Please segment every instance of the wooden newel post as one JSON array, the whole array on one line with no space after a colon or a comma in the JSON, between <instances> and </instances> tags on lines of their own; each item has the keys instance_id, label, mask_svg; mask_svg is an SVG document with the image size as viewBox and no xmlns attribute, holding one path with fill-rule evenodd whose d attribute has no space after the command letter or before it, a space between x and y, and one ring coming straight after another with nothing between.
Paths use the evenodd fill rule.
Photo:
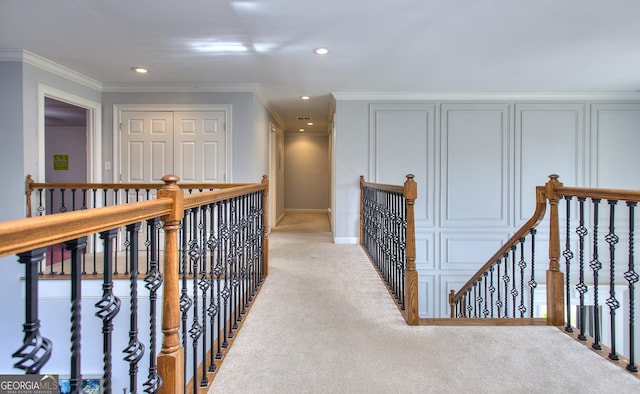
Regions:
<instances>
[{"instance_id":1,"label":"wooden newel post","mask_svg":"<svg viewBox=\"0 0 640 394\"><path fill-rule=\"evenodd\" d=\"M265 185L265 189L263 197L263 213L264 211L263 224L264 229L263 233L264 235L263 244L263 257L264 265L263 270L265 278L268 274L268 231L269 217L268 213L269 189L269 181L267 176L263 175L261 184Z\"/></svg>"},{"instance_id":2,"label":"wooden newel post","mask_svg":"<svg viewBox=\"0 0 640 394\"><path fill-rule=\"evenodd\" d=\"M183 370L184 358L184 350L181 346L179 333L180 319L180 293L178 271L178 239L177 232L184 214L184 193L177 184L179 178L174 175L165 175L162 179L166 184L158 191L157 198L171 198L173 201L171 213L163 217L165 238L164 263L164 285L162 319L162 329L163 335L161 351L158 357L158 372L164 381L159 393L170 394L183 392L185 378Z\"/></svg>"},{"instance_id":3,"label":"wooden newel post","mask_svg":"<svg viewBox=\"0 0 640 394\"><path fill-rule=\"evenodd\" d=\"M26 217L32 217L32 210L31 197L33 190L33 186L34 182L31 175L27 174L25 182L25 186L26 208Z\"/></svg>"},{"instance_id":4,"label":"wooden newel post","mask_svg":"<svg viewBox=\"0 0 640 394\"><path fill-rule=\"evenodd\" d=\"M416 269L415 219L414 204L417 197L417 184L414 180L414 174L407 174L404 186L404 195L406 202L406 219L407 223L406 234L406 256L405 279L405 319L408 325L417 325L419 320L418 313L418 275Z\"/></svg>"},{"instance_id":5,"label":"wooden newel post","mask_svg":"<svg viewBox=\"0 0 640 394\"><path fill-rule=\"evenodd\" d=\"M359 224L359 241L360 245L363 245L364 217L364 187L365 179L361 174L359 183L360 185L360 198L359 217L360 221Z\"/></svg>"},{"instance_id":6,"label":"wooden newel post","mask_svg":"<svg viewBox=\"0 0 640 394\"><path fill-rule=\"evenodd\" d=\"M550 180L545 185L545 195L543 198L547 199L550 207L549 262L549 266L546 275L547 309L547 324L557 326L564 325L564 275L560 270L560 233L559 226L558 205L562 196L557 190L564 185L558 179L559 175L553 174L549 176Z\"/></svg>"}]
</instances>

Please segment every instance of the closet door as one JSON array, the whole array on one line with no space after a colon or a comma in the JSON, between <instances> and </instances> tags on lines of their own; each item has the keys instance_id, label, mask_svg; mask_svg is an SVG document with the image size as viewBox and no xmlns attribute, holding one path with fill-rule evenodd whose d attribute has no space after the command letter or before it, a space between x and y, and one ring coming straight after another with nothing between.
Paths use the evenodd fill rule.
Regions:
<instances>
[{"instance_id":1,"label":"closet door","mask_svg":"<svg viewBox=\"0 0 640 394\"><path fill-rule=\"evenodd\" d=\"M224 111L195 111L189 112L179 111L174 113L174 133L173 137L174 157L174 173L179 176L182 182L215 183L225 182L225 152L226 148L225 117Z\"/></svg>"},{"instance_id":2,"label":"closet door","mask_svg":"<svg viewBox=\"0 0 640 394\"><path fill-rule=\"evenodd\" d=\"M120 149L121 167L120 182L127 183L138 183L161 182L161 178L166 174L174 173L174 149L173 145L174 123L172 112L135 112L123 111L121 115L120 134Z\"/></svg>"}]
</instances>

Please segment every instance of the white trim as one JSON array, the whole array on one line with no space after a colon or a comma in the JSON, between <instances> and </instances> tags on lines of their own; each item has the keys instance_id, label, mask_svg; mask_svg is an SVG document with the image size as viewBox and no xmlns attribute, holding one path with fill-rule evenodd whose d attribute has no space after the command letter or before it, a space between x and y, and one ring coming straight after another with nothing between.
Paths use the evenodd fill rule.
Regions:
<instances>
[{"instance_id":1,"label":"white trim","mask_svg":"<svg viewBox=\"0 0 640 394\"><path fill-rule=\"evenodd\" d=\"M189 84L181 83L148 84L138 83L109 83L103 85L102 92L156 92L211 92L234 93L254 93L258 96L258 92L262 90L259 84L255 83L193 83Z\"/></svg>"},{"instance_id":2,"label":"white trim","mask_svg":"<svg viewBox=\"0 0 640 394\"><path fill-rule=\"evenodd\" d=\"M503 92L389 92L331 92L336 100L422 100L445 101L476 101L499 100L580 100L604 100L608 101L613 100L640 100L640 92Z\"/></svg>"},{"instance_id":3,"label":"white trim","mask_svg":"<svg viewBox=\"0 0 640 394\"><path fill-rule=\"evenodd\" d=\"M34 66L79 84L95 90L101 91L103 87L102 83L86 76L69 68L52 61L27 50L7 49L0 49L0 61L20 61Z\"/></svg>"},{"instance_id":4,"label":"white trim","mask_svg":"<svg viewBox=\"0 0 640 394\"><path fill-rule=\"evenodd\" d=\"M232 154L233 150L232 115L232 104L115 104L113 107L113 164L113 182L120 182L120 133L119 126L121 122L121 113L128 111L167 111L223 111L225 114L225 124L226 156L224 182L226 183L233 182L232 168L233 160Z\"/></svg>"},{"instance_id":5,"label":"white trim","mask_svg":"<svg viewBox=\"0 0 640 394\"><path fill-rule=\"evenodd\" d=\"M330 213L329 209L286 209L285 207L284 211L285 215L287 213Z\"/></svg>"},{"instance_id":6,"label":"white trim","mask_svg":"<svg viewBox=\"0 0 640 394\"><path fill-rule=\"evenodd\" d=\"M94 182L98 183L102 182L102 108L101 104L43 84L38 84L38 155L39 159L38 164L38 178L40 181L44 180L46 171L45 166L46 161L45 154L45 97L51 98L87 109L87 178L88 182Z\"/></svg>"},{"instance_id":7,"label":"white trim","mask_svg":"<svg viewBox=\"0 0 640 394\"><path fill-rule=\"evenodd\" d=\"M359 239L356 237L335 237L334 240L334 244L351 244L355 245L359 244Z\"/></svg>"}]
</instances>

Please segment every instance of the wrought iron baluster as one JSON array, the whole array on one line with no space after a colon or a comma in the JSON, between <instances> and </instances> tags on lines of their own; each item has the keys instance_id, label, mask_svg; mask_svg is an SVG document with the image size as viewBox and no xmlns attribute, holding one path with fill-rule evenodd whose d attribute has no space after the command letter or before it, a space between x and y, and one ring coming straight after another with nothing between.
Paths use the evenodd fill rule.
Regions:
<instances>
[{"instance_id":1,"label":"wrought iron baluster","mask_svg":"<svg viewBox=\"0 0 640 394\"><path fill-rule=\"evenodd\" d=\"M635 272L634 253L635 213L636 202L626 202L629 209L629 233L628 256L628 270L623 274L628 283L629 291L629 360L626 369L632 372L636 372L639 370L635 364L635 285L638 281L639 277L637 272Z\"/></svg>"},{"instance_id":2,"label":"wrought iron baluster","mask_svg":"<svg viewBox=\"0 0 640 394\"><path fill-rule=\"evenodd\" d=\"M509 283L511 279L508 272L509 265L508 260L509 254L504 252L503 256L504 262L504 273L502 278L504 285L504 317L508 319L509 305Z\"/></svg>"},{"instance_id":3,"label":"wrought iron baluster","mask_svg":"<svg viewBox=\"0 0 640 394\"><path fill-rule=\"evenodd\" d=\"M579 239L578 259L579 265L579 283L575 286L580 295L579 298L579 334L577 338L582 341L586 341L585 330L586 320L585 315L584 294L589 290L584 282L584 252L585 236L589 233L584 225L584 206L585 198L578 198L579 206L579 224L576 229Z\"/></svg>"},{"instance_id":4,"label":"wrought iron baluster","mask_svg":"<svg viewBox=\"0 0 640 394\"><path fill-rule=\"evenodd\" d=\"M492 266L489 271L490 279L489 291L490 297L490 308L489 306L490 317L493 318L494 316L494 295L496 288L495 289L494 278L494 266Z\"/></svg>"},{"instance_id":5,"label":"wrought iron baluster","mask_svg":"<svg viewBox=\"0 0 640 394\"><path fill-rule=\"evenodd\" d=\"M220 332L223 323L226 319L226 307L222 312L222 296L224 288L221 287L221 282L225 273L224 253L223 244L227 244L224 238L224 230L225 226L224 219L224 205L221 201L216 203L217 221L217 235L218 244L217 242L216 264L214 271L216 275L216 301L218 309L217 318L217 350L215 358L219 361L222 357L222 340L227 337L225 332ZM224 312L225 315L221 314Z\"/></svg>"},{"instance_id":6,"label":"wrought iron baluster","mask_svg":"<svg viewBox=\"0 0 640 394\"><path fill-rule=\"evenodd\" d=\"M497 308L497 317L500 318L501 316L501 309L503 305L503 303L501 297L501 288L500 284L501 276L501 259L497 259L496 262L497 272L496 279L498 283L496 284L497 292L497 299L495 304Z\"/></svg>"},{"instance_id":7,"label":"wrought iron baluster","mask_svg":"<svg viewBox=\"0 0 640 394\"><path fill-rule=\"evenodd\" d=\"M139 341L138 334L138 294L137 287L139 259L138 256L138 235L140 230L141 224L137 223L126 225L127 238L130 242L128 252L130 263L130 318L129 341L128 345L123 351L125 354L124 360L129 363L129 393L137 393L137 384L138 364L144 355L145 346Z\"/></svg>"},{"instance_id":8,"label":"wrought iron baluster","mask_svg":"<svg viewBox=\"0 0 640 394\"><path fill-rule=\"evenodd\" d=\"M52 352L52 343L48 338L41 336L39 331L40 325L38 310L38 265L45 257L46 247L18 254L18 260L21 264L25 264L25 322L23 326L24 337L23 344L17 351L12 354L12 358L20 359L14 364L14 368L24 370L26 374L39 374L42 367L47 363L51 356Z\"/></svg>"},{"instance_id":9,"label":"wrought iron baluster","mask_svg":"<svg viewBox=\"0 0 640 394\"><path fill-rule=\"evenodd\" d=\"M466 293L465 297L466 311L466 317L468 317L468 318L472 316L473 307L472 302L474 302L472 297L471 296L472 288L469 288Z\"/></svg>"},{"instance_id":10,"label":"wrought iron baluster","mask_svg":"<svg viewBox=\"0 0 640 394\"><path fill-rule=\"evenodd\" d=\"M518 267L520 268L520 282L519 280L520 288L520 305L518 306L518 310L520 313L520 317L523 318L526 311L526 308L524 303L525 299L524 285L525 281L525 269L527 265L525 260L524 253L525 255L524 247L525 239L523 236L520 240L520 259L518 263Z\"/></svg>"},{"instance_id":11,"label":"wrought iron baluster","mask_svg":"<svg viewBox=\"0 0 640 394\"><path fill-rule=\"evenodd\" d=\"M187 324L188 320L188 312L193 304L192 300L188 294L188 252L189 246L188 235L190 227L191 210L186 208L181 224L181 244L180 248L181 252L181 292L180 301L181 323L181 336L182 346L186 354L188 348L187 346L188 336ZM187 376L188 359L185 354L183 361L183 375ZM184 389L186 393L186 381Z\"/></svg>"},{"instance_id":12,"label":"wrought iron baluster","mask_svg":"<svg viewBox=\"0 0 640 394\"><path fill-rule=\"evenodd\" d=\"M600 326L599 293L599 272L602 268L602 264L599 260L599 247L598 240L599 218L599 207L600 199L592 199L594 220L593 225L593 250L592 259L589 265L593 272L594 290L594 341L591 346L597 350L601 350L602 348L600 344Z\"/></svg>"},{"instance_id":13,"label":"wrought iron baluster","mask_svg":"<svg viewBox=\"0 0 640 394\"><path fill-rule=\"evenodd\" d=\"M157 330L156 326L157 316L157 292L163 282L163 276L159 269L159 264L157 250L159 236L155 230L161 223L159 218L147 219L147 231L149 235L149 271L144 279L146 288L149 292L150 315L149 316L150 323L149 356L148 378L143 385L145 393L155 393L162 387L162 379L157 370L157 354L156 350L157 340Z\"/></svg>"},{"instance_id":14,"label":"wrought iron baluster","mask_svg":"<svg viewBox=\"0 0 640 394\"><path fill-rule=\"evenodd\" d=\"M230 210L231 200L226 200L223 209L222 233L223 245L222 255L223 261L223 270L224 286L221 294L223 299L223 339L222 348L226 349L228 346L228 338L233 335L231 333L230 323L231 309L229 304L231 292L230 286L231 266L231 249L232 239L231 235Z\"/></svg>"},{"instance_id":15,"label":"wrought iron baluster","mask_svg":"<svg viewBox=\"0 0 640 394\"><path fill-rule=\"evenodd\" d=\"M83 237L78 239L65 242L65 247L71 251L71 357L70 382L70 388L72 393L76 393L80 392L82 379L81 368L81 307L82 271L81 267L84 253L87 243L87 238Z\"/></svg>"},{"instance_id":16,"label":"wrought iron baluster","mask_svg":"<svg viewBox=\"0 0 640 394\"><path fill-rule=\"evenodd\" d=\"M209 273L211 284L210 288L209 305L207 311L209 317L210 331L210 342L211 348L209 352L209 365L208 372L216 372L215 355L214 345L215 347L216 326L215 324L218 318L219 312L218 304L216 304L216 293L219 293L218 290L216 275L216 257L215 253L219 242L218 242L216 230L216 211L217 203L209 204L209 238L207 244L209 251Z\"/></svg>"},{"instance_id":17,"label":"wrought iron baluster","mask_svg":"<svg viewBox=\"0 0 640 394\"><path fill-rule=\"evenodd\" d=\"M512 317L514 318L516 317L516 313L517 301L518 291L516 287L517 283L516 261L516 252L517 248L514 244L511 247L512 272L512 279L511 281L512 285L511 289L512 303Z\"/></svg>"},{"instance_id":18,"label":"wrought iron baluster","mask_svg":"<svg viewBox=\"0 0 640 394\"><path fill-rule=\"evenodd\" d=\"M530 290L530 312L529 314L532 319L534 316L534 291L537 286L537 283L535 279L535 237L537 230L535 229L530 229L531 239L531 270L530 279L528 283Z\"/></svg>"},{"instance_id":19,"label":"wrought iron baluster","mask_svg":"<svg viewBox=\"0 0 640 394\"><path fill-rule=\"evenodd\" d=\"M61 189L60 190L61 204L59 208L59 212L62 213L67 212L67 208L65 205L65 201L66 189L63 188ZM53 204L53 201L52 202Z\"/></svg>"},{"instance_id":20,"label":"wrought iron baluster","mask_svg":"<svg viewBox=\"0 0 640 394\"><path fill-rule=\"evenodd\" d=\"M567 332L573 332L573 329L571 325L571 303L570 280L570 269L571 267L570 262L574 255L571 249L570 240L570 203L573 197L569 196L565 196L564 198L566 202L566 227L565 250L561 253L565 259L566 272L565 273L565 284L566 318L566 325L564 329Z\"/></svg>"},{"instance_id":21,"label":"wrought iron baluster","mask_svg":"<svg viewBox=\"0 0 640 394\"><path fill-rule=\"evenodd\" d=\"M619 242L619 238L615 233L615 207L618 201L614 200L607 200L610 208L609 221L609 232L605 237L605 239L609 245L609 262L610 266L609 289L609 298L605 301L610 309L611 350L608 356L611 360L616 361L620 359L616 353L616 330L615 317L616 311L620 306L620 302L616 299L615 284L615 245Z\"/></svg>"},{"instance_id":22,"label":"wrought iron baluster","mask_svg":"<svg viewBox=\"0 0 640 394\"><path fill-rule=\"evenodd\" d=\"M92 236L93 237L92 248L93 266L93 270L92 274L97 276L97 234L94 233ZM97 189L93 188L95 189L92 189L93 199L93 208L97 208Z\"/></svg>"},{"instance_id":23,"label":"wrought iron baluster","mask_svg":"<svg viewBox=\"0 0 640 394\"><path fill-rule=\"evenodd\" d=\"M199 287L198 281L199 277L199 265L201 252L199 248L199 220L200 206L191 210L191 216L190 227L191 237L189 241L189 248L190 268L193 272L192 281L192 291L193 313L192 323L189 332L192 342L192 370L194 371L193 386L193 392L196 393L198 386L197 378L198 364L198 351L199 339L202 334L202 328L199 321L198 299L199 297L198 291Z\"/></svg>"},{"instance_id":24,"label":"wrought iron baluster","mask_svg":"<svg viewBox=\"0 0 640 394\"><path fill-rule=\"evenodd\" d=\"M201 334L202 342L201 346L202 364L202 375L200 383L200 387L206 387L208 384L206 360L207 346L207 311L208 307L207 298L207 291L209 290L210 284L209 278L207 278L206 266L207 254L208 249L206 245L207 239L207 212L208 206L203 206L200 210L200 221L198 225L200 232L200 256L201 260L200 265L200 279L198 283L199 288L202 294L202 311Z\"/></svg>"},{"instance_id":25,"label":"wrought iron baluster","mask_svg":"<svg viewBox=\"0 0 640 394\"><path fill-rule=\"evenodd\" d=\"M103 291L103 296L95 305L98 310L95 315L103 321L103 388L106 393L111 393L112 376L112 342L113 320L120 310L121 300L113 293L112 263L114 245L114 241L116 237L117 229L112 229L100 233L100 237L103 241L104 245L104 278L102 287Z\"/></svg>"}]
</instances>

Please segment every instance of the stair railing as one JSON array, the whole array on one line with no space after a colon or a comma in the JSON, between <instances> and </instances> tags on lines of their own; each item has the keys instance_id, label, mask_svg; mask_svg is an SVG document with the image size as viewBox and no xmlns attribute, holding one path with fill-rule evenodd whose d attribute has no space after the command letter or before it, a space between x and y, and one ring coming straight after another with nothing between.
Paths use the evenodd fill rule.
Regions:
<instances>
[{"instance_id":1,"label":"stair railing","mask_svg":"<svg viewBox=\"0 0 640 394\"><path fill-rule=\"evenodd\" d=\"M364 177L360 177L361 196L360 201L360 243L370 259L403 315L408 325L417 325L419 320L418 313L418 281L415 260L416 256L414 203L417 196L417 184L414 180L414 175L408 174L403 185L393 185L365 182Z\"/></svg>"},{"instance_id":2,"label":"stair railing","mask_svg":"<svg viewBox=\"0 0 640 394\"><path fill-rule=\"evenodd\" d=\"M640 191L608 189L565 187L556 175L550 175L550 180L543 186L536 187L536 209L534 214L481 268L459 291L449 293L451 317L466 324L539 324L542 318L547 325L557 326L611 360L625 366L628 371L637 372L635 357L638 347L635 338L635 312L637 300L636 284L640 278L635 266L635 231L636 221L635 208L640 200ZM548 266L544 283L536 276L536 245L543 245L548 241ZM548 240L541 240L536 235L548 206ZM535 298L534 291L544 285L546 297ZM608 322L602 322L607 318L604 307L608 308Z\"/></svg>"},{"instance_id":3,"label":"stair railing","mask_svg":"<svg viewBox=\"0 0 640 394\"><path fill-rule=\"evenodd\" d=\"M25 265L25 316L23 345L12 355L17 361L14 366L28 374L55 373L47 364L52 357L52 347L63 348L66 341L53 341L40 333L44 328L50 330L51 321L42 326L38 307L41 302L38 295L39 268L48 246L62 243L71 253L71 333L70 382L73 392L78 391L83 378L81 367L81 325L92 323L81 315L83 281L81 274L87 239L94 234L99 234L105 266L103 278L103 296L96 304L96 316L102 321L103 365L102 388L106 393L115 390L113 379L124 377L113 375L113 344L128 334L130 343L123 351L123 359L129 366L129 392L191 393L206 392L268 270L268 243L266 227L268 184L266 177L259 183L188 195L177 185L178 177L164 176L165 185L157 189L157 199L4 222L0 224L0 256L17 255L19 262ZM119 328L113 320L121 310L121 299L115 294L111 263L116 248L115 235L123 226L130 236L127 251L131 262L129 327ZM164 239L162 250L156 246L161 242L160 232L150 231L148 271L143 284L148 293L149 326L139 325L138 235L142 222L150 229L161 228ZM156 352L157 318L162 320L162 343L159 353ZM148 366L147 380L140 386L138 382L139 365ZM179 234L187 234L188 254L180 252ZM193 284L184 287L187 269L193 270ZM139 335L141 329L148 330L146 345ZM184 218L185 213L198 212L190 218ZM185 329L184 320L191 320L191 326ZM57 351L54 359L66 353ZM51 332L56 338L64 334Z\"/></svg>"}]
</instances>

